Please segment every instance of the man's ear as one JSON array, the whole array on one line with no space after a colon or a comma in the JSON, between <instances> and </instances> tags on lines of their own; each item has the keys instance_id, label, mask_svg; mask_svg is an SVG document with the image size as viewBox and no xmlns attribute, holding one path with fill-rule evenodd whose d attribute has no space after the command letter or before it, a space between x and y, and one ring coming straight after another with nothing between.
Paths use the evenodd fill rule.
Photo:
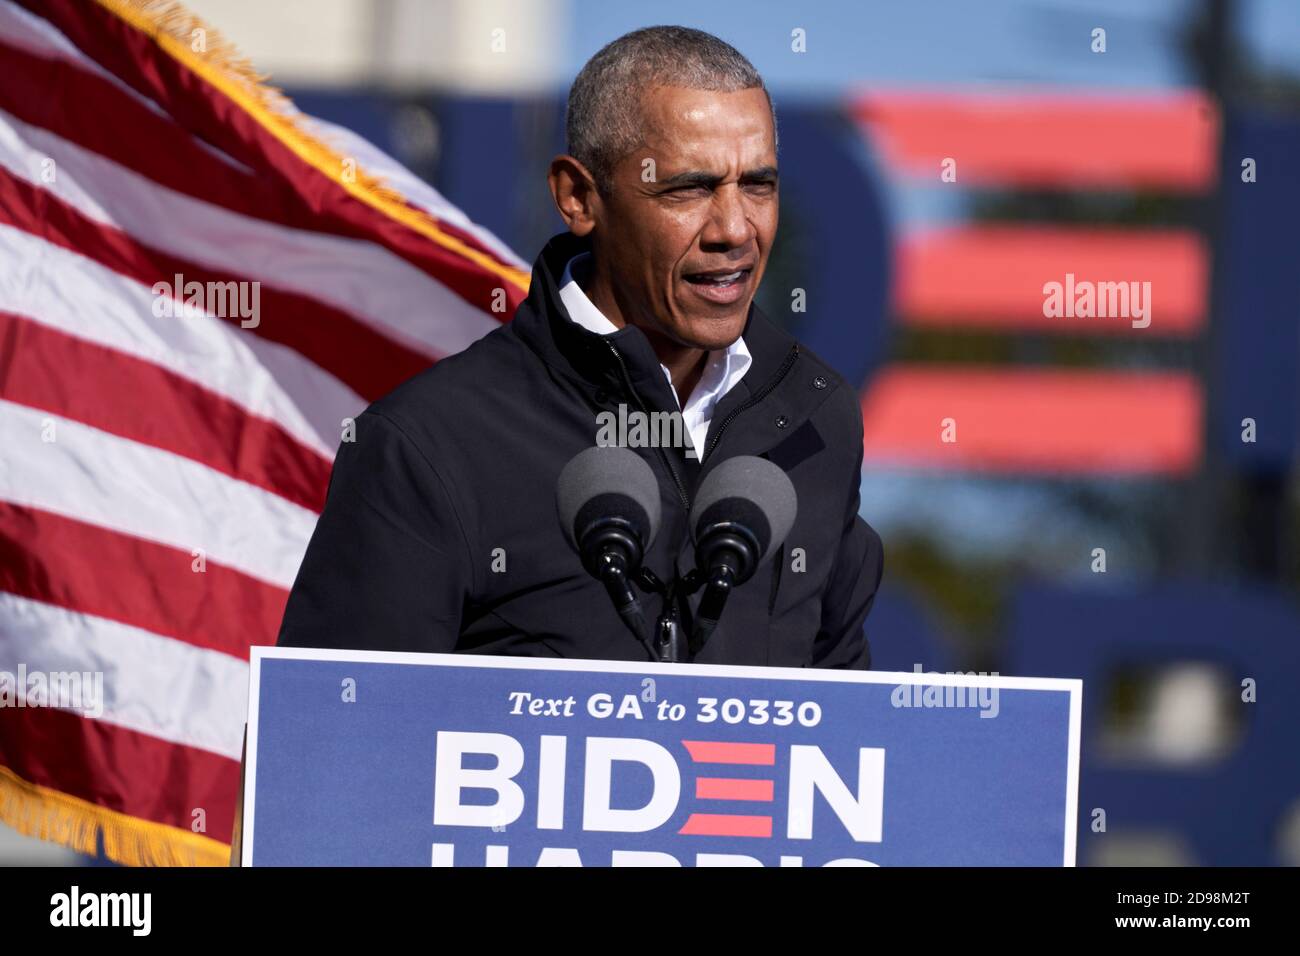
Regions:
<instances>
[{"instance_id":1,"label":"man's ear","mask_svg":"<svg viewBox=\"0 0 1300 956\"><path fill-rule=\"evenodd\" d=\"M600 197L594 184L594 178L584 165L572 156L561 154L552 160L548 175L548 184L557 209L571 232L578 236L586 236L594 229L600 213Z\"/></svg>"}]
</instances>

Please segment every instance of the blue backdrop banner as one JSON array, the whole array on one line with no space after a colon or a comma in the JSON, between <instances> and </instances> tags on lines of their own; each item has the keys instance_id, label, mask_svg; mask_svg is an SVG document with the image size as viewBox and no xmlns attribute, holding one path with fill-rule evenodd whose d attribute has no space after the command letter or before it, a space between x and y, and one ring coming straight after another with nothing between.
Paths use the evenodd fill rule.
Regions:
<instances>
[{"instance_id":1,"label":"blue backdrop banner","mask_svg":"<svg viewBox=\"0 0 1300 956\"><path fill-rule=\"evenodd\" d=\"M254 647L252 652L242 848L243 865L769 865L1074 865L1082 682L969 674L895 673L361 652Z\"/></svg>"}]
</instances>

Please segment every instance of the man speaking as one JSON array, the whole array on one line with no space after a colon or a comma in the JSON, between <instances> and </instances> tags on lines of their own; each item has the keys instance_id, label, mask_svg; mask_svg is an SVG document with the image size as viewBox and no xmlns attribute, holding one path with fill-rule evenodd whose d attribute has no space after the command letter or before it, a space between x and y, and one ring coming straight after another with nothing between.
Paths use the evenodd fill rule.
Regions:
<instances>
[{"instance_id":1,"label":"man speaking","mask_svg":"<svg viewBox=\"0 0 1300 956\"><path fill-rule=\"evenodd\" d=\"M290 646L648 660L657 649L628 623L637 614L695 635L676 660L733 664L866 668L871 658L863 627L881 579L884 552L878 535L858 515L862 427L857 395L835 372L752 306L776 234L778 218L777 136L773 108L760 76L740 52L709 34L676 26L630 32L601 49L576 76L567 104L568 153L551 161L548 187L569 232L550 239L534 265L529 295L511 322L399 387L367 410L336 458L327 501L288 601L279 643ZM638 583L623 582L624 603L601 574L612 555L578 554L583 522L622 501L643 520L587 523L632 535ZM596 465L593 489L584 499L582 451L617 444ZM724 542L716 569L698 567L703 533ZM667 441L647 423L675 422Z\"/></svg>"}]
</instances>

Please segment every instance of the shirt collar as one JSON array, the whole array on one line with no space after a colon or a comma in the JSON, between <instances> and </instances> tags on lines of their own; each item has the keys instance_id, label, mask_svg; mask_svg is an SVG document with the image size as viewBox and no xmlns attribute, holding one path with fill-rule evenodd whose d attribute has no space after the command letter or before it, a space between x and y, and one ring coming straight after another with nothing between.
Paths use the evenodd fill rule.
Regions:
<instances>
[{"instance_id":1,"label":"shirt collar","mask_svg":"<svg viewBox=\"0 0 1300 956\"><path fill-rule=\"evenodd\" d=\"M572 320L589 331L602 335L614 334L618 329L590 300L579 283L574 273L576 264L578 274L585 276L590 266L590 253L581 253L567 262L559 284L559 295Z\"/></svg>"},{"instance_id":2,"label":"shirt collar","mask_svg":"<svg viewBox=\"0 0 1300 956\"><path fill-rule=\"evenodd\" d=\"M703 374L683 411L704 405L712 405L740 381L752 363L752 357L742 335L725 350L714 350L708 354ZM582 288L575 274L582 275L590 268L590 253L583 252L569 259L565 266L559 285L559 296L571 319L577 324L596 334L608 336L619 330L591 301ZM661 366L672 388L671 376L668 370ZM682 408L680 399L673 386L673 394Z\"/></svg>"}]
</instances>

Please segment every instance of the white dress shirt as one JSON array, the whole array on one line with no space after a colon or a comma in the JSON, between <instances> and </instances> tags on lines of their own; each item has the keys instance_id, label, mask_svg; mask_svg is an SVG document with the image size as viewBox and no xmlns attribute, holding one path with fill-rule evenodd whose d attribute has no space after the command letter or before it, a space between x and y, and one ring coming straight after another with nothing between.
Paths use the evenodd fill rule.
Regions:
<instances>
[{"instance_id":1,"label":"white dress shirt","mask_svg":"<svg viewBox=\"0 0 1300 956\"><path fill-rule=\"evenodd\" d=\"M697 454L702 453L713 413L718 401L740 381L752 363L752 358L742 336L724 350L715 350L708 353L702 376L683 409L668 369L661 365ZM590 253L581 253L568 262L561 278L559 292L562 301L573 321L590 331L600 335L610 335L619 329L591 302L574 275L575 268L581 276L590 268Z\"/></svg>"}]
</instances>

